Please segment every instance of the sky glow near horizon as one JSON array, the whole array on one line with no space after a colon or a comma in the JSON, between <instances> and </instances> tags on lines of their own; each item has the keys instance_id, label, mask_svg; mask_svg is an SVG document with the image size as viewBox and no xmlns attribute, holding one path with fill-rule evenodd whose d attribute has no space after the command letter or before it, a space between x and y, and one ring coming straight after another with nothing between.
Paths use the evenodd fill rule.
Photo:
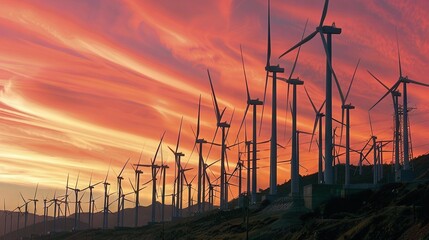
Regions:
<instances>
[{"instance_id":1,"label":"sky glow near horizon","mask_svg":"<svg viewBox=\"0 0 429 240\"><path fill-rule=\"evenodd\" d=\"M170 166L167 179L170 183L174 180L174 157L166 146L175 147L181 117L184 117L180 150L185 153L184 162L193 170L188 172L187 179L192 179L197 169L197 150L190 156L193 148L199 95L202 94L201 121L201 136L208 140L212 139L215 128L215 121L206 69L210 71L220 108L226 107L225 118L229 120L235 108L228 143L234 142L246 104L246 95L240 55L240 44L242 44L251 97L263 99L267 37L267 4L266 0L250 1L239 0L221 1L53 1L37 0L33 1L3 1L0 13L0 193L6 200L7 210L23 204L18 192L31 199L36 185L40 183L38 198L52 198L54 191L63 193L68 172L70 176L70 185L74 185L79 173L79 187L86 187L92 173L93 182L103 181L110 164L109 180L112 184L111 192L116 191L115 176L129 157L132 164L137 162L142 150L142 163L150 163L162 133L166 131L162 152L163 160ZM399 76L395 29L398 33L403 75L420 82L428 83L429 29L429 3L425 1L344 1L332 0L330 4L325 24L333 23L342 28L342 34L333 37L333 64L343 90L347 89L357 61L362 59L348 101L357 107L351 113L351 147L360 150L371 135L367 110L385 93L385 89L368 74L368 69L390 87L396 82ZM279 60L279 55L300 40L305 22L309 19L306 35L311 33L318 24L324 1L273 1L271 5L272 62L286 68L283 77L289 77L296 51ZM325 59L321 39L317 36L303 47L294 75L303 80L317 107L324 101ZM427 126L429 111L427 96L429 89L409 84L408 89L410 116L414 157L428 152ZM279 143L288 147L279 150L279 161L290 159L290 113L286 116L286 84L278 82L278 132ZM391 140L393 136L393 108L391 98L387 97L371 113L374 132L378 139ZM314 113L302 87L298 87L298 129L310 133L313 127ZM315 142L309 152L310 136L301 136L300 162L306 169L300 167L300 174L305 175L317 171L317 147ZM266 189L269 184L269 144L260 146L258 188ZM269 80L262 131L259 137L261 141L269 139L271 106L271 80ZM289 180L290 165L278 164L278 184ZM341 119L341 100L334 85L334 118ZM125 177L124 188L126 193L132 191L127 178L134 178L133 169L128 165L124 171ZM237 161L237 147L228 151L229 172L233 170ZM220 150L215 146L206 162L210 163L220 158ZM150 186L141 195L142 206L150 203ZM251 110L248 111L247 134L251 135ZM217 177L221 164L214 164L211 170ZM143 168L142 182L149 180L148 170ZM352 163L357 164L358 156L352 153ZM173 184L169 183L166 194L171 194ZM233 196L237 197L237 187L232 187ZM96 189L96 195L102 195L102 187ZM386 159L389 163L392 157L387 153ZM243 130L240 139L244 138Z\"/></svg>"}]
</instances>

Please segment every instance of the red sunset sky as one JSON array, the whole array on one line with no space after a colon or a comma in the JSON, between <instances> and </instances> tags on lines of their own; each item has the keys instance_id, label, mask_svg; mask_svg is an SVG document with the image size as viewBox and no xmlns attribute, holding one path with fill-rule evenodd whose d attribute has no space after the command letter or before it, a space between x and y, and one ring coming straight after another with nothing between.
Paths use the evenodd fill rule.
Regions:
<instances>
[{"instance_id":1,"label":"red sunset sky","mask_svg":"<svg viewBox=\"0 0 429 240\"><path fill-rule=\"evenodd\" d=\"M262 98L264 89L267 33L267 0L185 1L137 1L125 0L57 1L51 0L15 1L2 1L0 11L0 193L5 199L7 208L12 209L21 204L19 191L27 198L33 197L35 185L40 183L38 198L52 198L54 191L63 193L68 172L73 185L80 171L80 187L86 187L92 171L94 182L103 180L109 166L117 173L128 158L135 164L143 148L142 162L149 163L162 133L166 131L162 157L171 167L167 177L171 183L174 177L174 158L166 146L175 147L181 116L184 118L180 150L185 153L184 162L195 170L188 172L189 180L196 174L197 152L190 156L194 142L191 126L195 129L199 94L202 95L202 138L211 139L215 129L215 121L206 69L210 69L220 108L227 107L225 118L229 119L235 107L229 142L234 141L246 104L246 95L240 55L240 43L243 50L251 96ZM367 74L368 69L391 87L399 77L395 32L397 28L404 76L428 84L429 36L429 1L332 0L330 4L325 24L334 23L344 31L333 39L333 64L343 89L347 88L359 57L361 62L348 100L357 107L352 112L352 148L360 149L371 135L367 110L385 93L385 89ZM279 55L300 40L305 23L309 19L307 33L312 32L318 24L323 6L323 0L272 0L271 5L272 63L278 63L286 69L283 77L288 76L294 59L294 53L278 61ZM317 36L302 48L295 75L303 80L316 105L320 106L324 99L325 59L321 39ZM409 106L416 108L410 112L411 129L414 157L429 152L427 123L429 119L428 89L409 84ZM390 140L393 136L392 100L388 97L371 112L374 133L379 139ZM278 82L279 143L285 146L290 137L290 118L286 118L286 85ZM302 87L298 91L298 129L311 132L313 127L314 113ZM309 170L300 169L302 176L317 171L317 151L314 143L312 152L308 152L310 137L301 136L301 164ZM268 151L261 151L258 188L268 188ZM271 94L269 90L260 140L269 140ZM282 183L290 178L290 165L282 164L278 168L278 182ZM341 118L339 93L334 89L334 117ZM237 149L233 148L228 153L230 172L237 162ZM290 145L285 149L279 149L279 161L290 159ZM215 147L206 162L210 163L220 158L219 150ZM150 188L143 190L142 205L149 204ZM134 176L132 168L128 165L124 173L126 178ZM219 165L214 165L212 171L217 176L219 172ZM126 193L131 190L127 178L124 187ZM115 183L115 176L112 170L108 181ZM148 171L142 175L143 182L149 179ZM102 187L97 187L95 195L102 195ZM356 164L359 157L352 155L352 163ZM166 193L173 191L170 183ZM234 197L238 190L233 187Z\"/></svg>"}]
</instances>

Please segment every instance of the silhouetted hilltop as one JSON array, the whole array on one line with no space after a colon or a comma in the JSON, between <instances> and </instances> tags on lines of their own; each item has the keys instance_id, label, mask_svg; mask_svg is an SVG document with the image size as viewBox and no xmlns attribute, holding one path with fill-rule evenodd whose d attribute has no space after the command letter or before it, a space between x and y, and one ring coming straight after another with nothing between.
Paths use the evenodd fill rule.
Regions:
<instances>
[{"instance_id":1,"label":"silhouetted hilltop","mask_svg":"<svg viewBox=\"0 0 429 240\"><path fill-rule=\"evenodd\" d=\"M248 213L242 208L234 208L228 211L213 210L200 215L178 219L172 222L158 223L136 228L113 228L116 224L116 214L110 214L109 219L109 225L112 229L104 230L98 229L62 232L51 235L49 239L186 239L245 239L247 230L250 239L429 239L429 155L416 157L411 163L416 177L415 181L408 183L388 183L392 171L391 166L385 165L383 183L377 190L368 189L342 198L334 198L311 210L290 211L291 201L288 197L281 197L273 202L266 200L255 206L251 207ZM362 175L352 174L352 183L372 183L372 166L363 166ZM301 177L301 186L308 184L315 184L317 180L316 173ZM124 226L129 226L133 224L134 209L126 209ZM141 222L149 222L151 207L141 207ZM287 196L290 188L290 181L279 186L280 195ZM341 184L344 165L337 165L337 182ZM166 206L166 221L170 220L171 212L171 206ZM160 218L160 206L157 202L157 222ZM238 202L236 199L229 203L232 207L237 206ZM86 219L88 215L82 214L81 220ZM103 218L101 214L97 214L95 219ZM13 233L6 239L15 239ZM250 218L246 226L246 217L247 213ZM40 222L37 227L43 229ZM267 193L268 188L261 193ZM38 239L48 239L46 236ZM99 223L93 227L100 227ZM87 226L83 222L81 226Z\"/></svg>"}]
</instances>

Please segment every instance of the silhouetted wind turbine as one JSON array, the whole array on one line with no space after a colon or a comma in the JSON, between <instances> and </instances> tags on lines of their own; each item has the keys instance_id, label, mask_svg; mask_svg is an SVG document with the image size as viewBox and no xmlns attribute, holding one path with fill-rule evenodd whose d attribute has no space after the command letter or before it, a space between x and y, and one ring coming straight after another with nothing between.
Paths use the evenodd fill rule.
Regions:
<instances>
[{"instance_id":1,"label":"silhouetted wind turbine","mask_svg":"<svg viewBox=\"0 0 429 240\"><path fill-rule=\"evenodd\" d=\"M161 222L164 222L165 214L165 193L166 187L165 189L166 179L166 170L167 168L168 170L169 166L164 164L162 146L161 149L161 167L160 165L161 170L162 186L161 207Z\"/></svg>"},{"instance_id":2,"label":"silhouetted wind turbine","mask_svg":"<svg viewBox=\"0 0 429 240\"><path fill-rule=\"evenodd\" d=\"M173 201L173 202L175 206L175 217L179 217L181 213L179 203L181 196L180 197L181 191L180 193L181 179L181 157L186 156L182 152L178 152L179 148L181 132L183 120L183 116L180 123L180 124L176 146L176 148L174 151L172 148L168 147L175 157L175 162L177 166L177 171L175 181L176 185L174 185L174 187L173 200L175 197L175 201Z\"/></svg>"},{"instance_id":3,"label":"silhouetted wind turbine","mask_svg":"<svg viewBox=\"0 0 429 240\"><path fill-rule=\"evenodd\" d=\"M245 121L249 107L253 106L252 129L252 142L250 142L252 145L252 189L251 202L256 203L257 179L257 149L257 121L256 123L257 117L257 105L263 105L263 102L259 100L259 98L252 99L250 95L245 67L243 54L242 49L240 44L240 49L242 64L243 71L245 83L247 96L247 103L243 118L241 122L240 127L237 134L237 139L238 139L242 126ZM250 157L250 146L249 144L248 155ZM248 183L250 183L250 175L248 177ZM250 173L250 169L247 171ZM250 158L247 160L250 161ZM250 191L247 192L250 194Z\"/></svg>"},{"instance_id":4,"label":"silhouetted wind turbine","mask_svg":"<svg viewBox=\"0 0 429 240\"><path fill-rule=\"evenodd\" d=\"M75 214L74 225L74 229L77 230L78 220L77 218L79 209L78 208L78 199L79 199L78 195L81 190L77 188L78 186L79 177L80 173L78 173L77 179L76 181L75 188L68 187L69 189L74 191L75 195Z\"/></svg>"},{"instance_id":5,"label":"silhouetted wind turbine","mask_svg":"<svg viewBox=\"0 0 429 240\"><path fill-rule=\"evenodd\" d=\"M186 177L184 174L184 180L185 178L186 185L188 189L188 214L190 217L191 211L192 201L191 197L192 183L196 177L198 175L196 175L192 178L190 182L188 182Z\"/></svg>"},{"instance_id":6,"label":"silhouetted wind turbine","mask_svg":"<svg viewBox=\"0 0 429 240\"><path fill-rule=\"evenodd\" d=\"M33 233L35 233L35 229L36 217L37 209L36 211L38 199L36 199L36 197L39 183L38 185L37 183L35 193L33 199L29 199L29 201L34 203L33 219Z\"/></svg>"},{"instance_id":7,"label":"silhouetted wind turbine","mask_svg":"<svg viewBox=\"0 0 429 240\"><path fill-rule=\"evenodd\" d=\"M68 198L69 194L68 195L69 185L69 172L67 175L66 187L65 189L64 202L65 206L64 215L64 229L67 229L67 211L68 211L70 215L70 211L68 202Z\"/></svg>"},{"instance_id":8,"label":"silhouetted wind turbine","mask_svg":"<svg viewBox=\"0 0 429 240\"><path fill-rule=\"evenodd\" d=\"M322 140L323 139L322 132L322 118L325 116L321 111L325 104L325 100L319 109L316 108L307 90L304 85L304 89L316 115L310 143L309 152L311 149L312 142L317 126L319 126L318 135L318 184L323 183L323 159Z\"/></svg>"},{"instance_id":9,"label":"silhouetted wind turbine","mask_svg":"<svg viewBox=\"0 0 429 240\"><path fill-rule=\"evenodd\" d=\"M345 168L345 186L348 186L350 183L350 110L355 109L355 106L346 103L347 100L357 71L360 61L360 59L359 59L353 74L352 78L345 96L342 95L342 91L340 91L340 95L342 103L342 118L341 122L344 123L344 111L346 111L346 125L345 123L346 129L346 144L345 148L346 150L345 155L346 153ZM342 138L343 123L341 126L341 135L340 135ZM341 137L340 139L340 146L341 144Z\"/></svg>"},{"instance_id":10,"label":"silhouetted wind turbine","mask_svg":"<svg viewBox=\"0 0 429 240\"><path fill-rule=\"evenodd\" d=\"M272 114L271 118L272 124L271 128L270 151L270 195L277 196L277 73L284 73L284 68L279 67L279 65L270 65L271 53L271 47L270 24L270 0L268 0L268 17L267 52L267 60L265 68L266 72L266 78L265 82L263 103L264 103L265 103L266 92L269 74L271 71L273 80L272 81ZM264 110L264 104L262 106L261 122L260 127L261 129Z\"/></svg>"},{"instance_id":11,"label":"silhouetted wind turbine","mask_svg":"<svg viewBox=\"0 0 429 240\"><path fill-rule=\"evenodd\" d=\"M291 48L279 56L280 58L302 45L310 40L319 33L322 39L323 44L327 59L326 70L326 106L325 137L325 167L324 178L326 184L333 184L333 169L332 164L333 160L333 156L332 149L333 151L332 130L332 74L339 88L339 84L334 71L332 67L332 34L341 34L341 28L337 28L334 23L332 26L323 26L324 21L328 10L329 0L325 0L324 7L319 25L314 32L309 35ZM324 34L327 34L327 38L326 40Z\"/></svg>"},{"instance_id":12,"label":"silhouetted wind turbine","mask_svg":"<svg viewBox=\"0 0 429 240\"><path fill-rule=\"evenodd\" d=\"M84 190L89 189L89 193L88 210L88 225L91 226L92 218L93 217L91 213L92 211L93 191L94 187L104 182L101 181L91 185L92 177L92 172L90 178L90 179L88 187L85 188L80 191L86 191Z\"/></svg>"},{"instance_id":13,"label":"silhouetted wind turbine","mask_svg":"<svg viewBox=\"0 0 429 240\"><path fill-rule=\"evenodd\" d=\"M27 234L27 228L28 212L28 203L30 203L30 201L26 201L22 194L20 192L20 195L23 201L24 201L24 206L23 204L24 208L24 234Z\"/></svg>"},{"instance_id":14,"label":"silhouetted wind turbine","mask_svg":"<svg viewBox=\"0 0 429 240\"><path fill-rule=\"evenodd\" d=\"M226 139L225 130L226 128L230 129L230 124L225 121L226 122L220 122L222 121L222 117L225 110L225 108L221 113L218 106L216 97L212 81L211 79L209 70L207 70L209 80L214 104L216 118L217 120L217 126L216 133L218 128L221 128L222 133L221 150L221 171L220 175L221 179L220 190L220 207L223 211L224 210L226 206L225 199L225 179L226 181L225 172L225 163L226 143L225 145Z\"/></svg>"},{"instance_id":15,"label":"silhouetted wind turbine","mask_svg":"<svg viewBox=\"0 0 429 240\"><path fill-rule=\"evenodd\" d=\"M138 222L139 215L138 217L139 205L139 193L141 189L140 188L140 174L142 174L144 172L137 168L140 164L142 153L141 151L139 159L137 164L131 165L135 173L135 189L131 181L130 179L130 183L135 193L135 208L134 223L134 227L137 227L139 220ZM136 167L133 166L135 165Z\"/></svg>"},{"instance_id":16,"label":"silhouetted wind turbine","mask_svg":"<svg viewBox=\"0 0 429 240\"><path fill-rule=\"evenodd\" d=\"M292 110L292 147L291 168L291 193L292 197L297 197L299 194L299 158L297 136L298 138L297 127L297 85L302 85L305 83L298 78L294 79L292 78L296 65L299 55L301 46L300 45L290 74L288 79L283 78L279 77L278 79L286 82L288 85L287 99L286 104L289 105L289 86L292 85L293 87L293 98L291 112ZM308 19L305 25L304 30L301 39L304 35L306 30Z\"/></svg>"},{"instance_id":17,"label":"silhouetted wind turbine","mask_svg":"<svg viewBox=\"0 0 429 240\"><path fill-rule=\"evenodd\" d=\"M198 154L199 152L198 171L198 177L197 182L198 180L197 195L197 211L200 212L202 211L202 206L204 203L204 199L202 205L201 200L204 197L202 189L204 188L204 183L203 185L204 180L203 171L204 166L203 151L203 144L207 143L207 141L199 136L200 132L200 121L201 113L200 115L201 103L201 96L200 94L198 108L197 125L195 139L195 145L197 144L199 145Z\"/></svg>"},{"instance_id":18,"label":"silhouetted wind turbine","mask_svg":"<svg viewBox=\"0 0 429 240\"><path fill-rule=\"evenodd\" d=\"M110 169L110 163L108 169L104 182L103 181L104 189L104 198L103 203L104 201L103 210L103 229L107 229L108 227L108 218L109 206L109 202L108 187L111 185L107 181Z\"/></svg>"},{"instance_id":19,"label":"silhouetted wind turbine","mask_svg":"<svg viewBox=\"0 0 429 240\"><path fill-rule=\"evenodd\" d=\"M122 196L123 192L122 187L122 180L124 179L122 176L122 174L127 164L130 159L129 157L123 166L123 167L117 176L117 186L118 192L117 190L118 196L118 200L117 223L118 228L120 225L120 218L121 200L120 200Z\"/></svg>"},{"instance_id":20,"label":"silhouetted wind turbine","mask_svg":"<svg viewBox=\"0 0 429 240\"><path fill-rule=\"evenodd\" d=\"M402 123L403 131L403 139L404 164L403 169L407 171L410 169L409 162L409 142L408 123L408 105L407 88L407 84L410 83L422 86L429 87L429 84L422 83L414 80L409 79L408 76L403 76L402 71L400 54L398 37L397 40L398 57L399 73L399 78L395 84L369 109L371 110L390 93L391 93L397 89L402 82L403 88L402 92L403 96L403 106L402 104L403 110L403 119Z\"/></svg>"},{"instance_id":21,"label":"silhouetted wind turbine","mask_svg":"<svg viewBox=\"0 0 429 240\"><path fill-rule=\"evenodd\" d=\"M399 99L398 99L401 95L400 91L394 90L391 93L393 102L394 110L395 124L394 129L394 142L395 168L395 181L398 182L400 181L400 161L399 156L400 142L400 129L399 108ZM369 71L367 72L378 82L388 91L389 91L389 89L382 81Z\"/></svg>"},{"instance_id":22,"label":"silhouetted wind turbine","mask_svg":"<svg viewBox=\"0 0 429 240\"><path fill-rule=\"evenodd\" d=\"M157 174L160 168L160 166L156 165L155 164L156 159L162 143L165 133L166 132L164 132L161 138L158 146L153 159L150 165L145 164L141 164L137 166L145 167L149 167L151 168L151 172L152 190L152 207L151 222L153 223L155 222L156 206L156 186Z\"/></svg>"}]
</instances>

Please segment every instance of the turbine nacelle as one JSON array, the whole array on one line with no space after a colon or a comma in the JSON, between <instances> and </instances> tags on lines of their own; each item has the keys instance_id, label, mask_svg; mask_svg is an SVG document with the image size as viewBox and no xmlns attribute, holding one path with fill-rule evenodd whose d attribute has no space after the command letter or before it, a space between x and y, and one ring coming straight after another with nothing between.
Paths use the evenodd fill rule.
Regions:
<instances>
[{"instance_id":1,"label":"turbine nacelle","mask_svg":"<svg viewBox=\"0 0 429 240\"><path fill-rule=\"evenodd\" d=\"M278 65L273 65L275 66L267 66L266 65L265 70L269 72L284 73L284 68L282 68Z\"/></svg>"},{"instance_id":2,"label":"turbine nacelle","mask_svg":"<svg viewBox=\"0 0 429 240\"><path fill-rule=\"evenodd\" d=\"M337 28L334 23L332 26L327 26L317 27L316 30L320 32L320 30L325 34L341 34L342 30L341 28Z\"/></svg>"}]
</instances>

